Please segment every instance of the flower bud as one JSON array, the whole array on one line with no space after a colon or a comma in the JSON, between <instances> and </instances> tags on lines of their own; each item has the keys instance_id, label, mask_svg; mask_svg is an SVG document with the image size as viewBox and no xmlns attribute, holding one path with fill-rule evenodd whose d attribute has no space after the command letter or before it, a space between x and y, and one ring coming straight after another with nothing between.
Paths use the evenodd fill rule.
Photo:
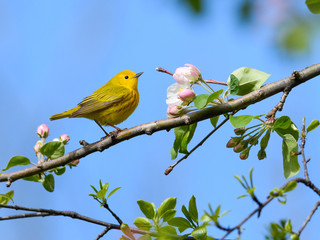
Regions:
<instances>
[{"instance_id":1,"label":"flower bud","mask_svg":"<svg viewBox=\"0 0 320 240\"><path fill-rule=\"evenodd\" d=\"M246 160L248 158L249 154L250 148L249 148L245 149L245 150L241 152L240 157L241 160Z\"/></svg>"},{"instance_id":2,"label":"flower bud","mask_svg":"<svg viewBox=\"0 0 320 240\"><path fill-rule=\"evenodd\" d=\"M187 89L183 89L183 90L179 92L177 97L183 101L182 105L187 105L191 102L192 102L195 97L195 92L193 90Z\"/></svg>"},{"instance_id":3,"label":"flower bud","mask_svg":"<svg viewBox=\"0 0 320 240\"><path fill-rule=\"evenodd\" d=\"M40 125L37 129L37 134L38 134L40 138L47 138L49 134L49 129L47 125L45 124Z\"/></svg>"},{"instance_id":4,"label":"flower bud","mask_svg":"<svg viewBox=\"0 0 320 240\"><path fill-rule=\"evenodd\" d=\"M233 152L239 153L245 149L245 147L246 149L248 145L248 141L246 140L241 140L243 141L239 141L241 142L235 146L233 150L235 151Z\"/></svg>"},{"instance_id":5,"label":"flower bud","mask_svg":"<svg viewBox=\"0 0 320 240\"><path fill-rule=\"evenodd\" d=\"M60 140L63 144L67 144L67 143L70 139L69 135L65 134L63 134L60 136Z\"/></svg>"},{"instance_id":6,"label":"flower bud","mask_svg":"<svg viewBox=\"0 0 320 240\"><path fill-rule=\"evenodd\" d=\"M172 118L179 117L179 116L184 114L185 110L182 106L174 105L173 106L169 106L167 109L167 114L168 118Z\"/></svg>"},{"instance_id":7,"label":"flower bud","mask_svg":"<svg viewBox=\"0 0 320 240\"><path fill-rule=\"evenodd\" d=\"M34 150L36 154L40 152L40 148L43 146L43 142L39 140L40 141L37 141L33 149L34 149Z\"/></svg>"},{"instance_id":8,"label":"flower bud","mask_svg":"<svg viewBox=\"0 0 320 240\"><path fill-rule=\"evenodd\" d=\"M176 81L181 84L189 83L193 84L202 79L200 71L193 65L189 64L185 64L185 65L186 66L177 68L173 76Z\"/></svg>"},{"instance_id":9,"label":"flower bud","mask_svg":"<svg viewBox=\"0 0 320 240\"><path fill-rule=\"evenodd\" d=\"M238 135L242 135L246 132L246 128L235 128L234 131L235 134Z\"/></svg>"},{"instance_id":10,"label":"flower bud","mask_svg":"<svg viewBox=\"0 0 320 240\"><path fill-rule=\"evenodd\" d=\"M69 163L69 164L72 168L72 166L77 166L79 164L80 160L78 159L76 160L75 160Z\"/></svg>"},{"instance_id":11,"label":"flower bud","mask_svg":"<svg viewBox=\"0 0 320 240\"><path fill-rule=\"evenodd\" d=\"M266 152L265 150L260 149L257 155L259 160L262 160L267 157Z\"/></svg>"},{"instance_id":12,"label":"flower bud","mask_svg":"<svg viewBox=\"0 0 320 240\"><path fill-rule=\"evenodd\" d=\"M241 138L239 137L232 137L228 142L226 146L228 148L233 148L234 147L240 142Z\"/></svg>"}]
</instances>

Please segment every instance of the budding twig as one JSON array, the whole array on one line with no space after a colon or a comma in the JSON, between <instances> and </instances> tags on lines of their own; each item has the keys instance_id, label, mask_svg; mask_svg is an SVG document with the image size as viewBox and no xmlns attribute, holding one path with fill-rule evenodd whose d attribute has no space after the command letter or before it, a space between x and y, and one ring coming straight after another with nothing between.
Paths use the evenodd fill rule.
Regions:
<instances>
[{"instance_id":1,"label":"budding twig","mask_svg":"<svg viewBox=\"0 0 320 240\"><path fill-rule=\"evenodd\" d=\"M229 120L229 116L226 118L215 128L201 141L188 153L185 155L179 160L175 163L171 165L166 169L165 174L166 175L167 175L172 171L174 167L180 163L182 161L187 158L199 147L214 133Z\"/></svg>"},{"instance_id":2,"label":"budding twig","mask_svg":"<svg viewBox=\"0 0 320 240\"><path fill-rule=\"evenodd\" d=\"M173 75L174 74L170 72L163 68L159 67L155 69L157 70L155 71L157 71L169 74L169 75Z\"/></svg>"}]
</instances>

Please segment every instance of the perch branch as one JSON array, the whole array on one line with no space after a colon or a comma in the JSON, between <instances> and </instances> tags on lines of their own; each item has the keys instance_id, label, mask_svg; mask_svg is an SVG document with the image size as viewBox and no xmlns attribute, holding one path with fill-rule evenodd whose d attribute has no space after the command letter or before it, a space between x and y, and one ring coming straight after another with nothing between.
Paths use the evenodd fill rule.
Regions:
<instances>
[{"instance_id":1,"label":"perch branch","mask_svg":"<svg viewBox=\"0 0 320 240\"><path fill-rule=\"evenodd\" d=\"M236 111L263 100L276 94L283 91L288 86L293 88L319 75L320 75L320 63L308 67L298 72L299 78L291 76L275 82L266 85L255 91L229 102L215 106L210 107L197 111L192 112L177 118L171 119L165 119L143 124L137 126L123 131L113 138L109 137L105 139L82 147L54 160L45 162L40 165L9 173L3 173L0 177L0 182L4 182L7 181L8 188L11 184L11 183L19 179L37 174L57 167L66 165L74 160L83 158L89 154L99 151L101 152L106 149L123 141L145 134L150 135L157 131L168 130L175 127L190 124L208 119L212 117Z\"/></svg>"}]
</instances>

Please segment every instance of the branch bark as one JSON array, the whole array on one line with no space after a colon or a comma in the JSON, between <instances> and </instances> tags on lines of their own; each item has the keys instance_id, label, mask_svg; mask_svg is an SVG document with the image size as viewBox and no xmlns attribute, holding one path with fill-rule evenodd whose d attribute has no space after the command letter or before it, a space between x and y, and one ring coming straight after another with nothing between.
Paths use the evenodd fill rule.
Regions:
<instances>
[{"instance_id":1,"label":"branch bark","mask_svg":"<svg viewBox=\"0 0 320 240\"><path fill-rule=\"evenodd\" d=\"M278 81L268 84L253 92L221 105L210 107L184 115L178 118L170 119L165 119L139 125L121 132L116 137L109 137L103 140L85 146L69 153L57 159L46 162L38 166L31 167L18 171L10 173L5 173L0 176L0 182L4 182L7 181L8 188L11 184L11 183L19 179L43 172L57 167L66 165L74 160L82 158L94 152L100 151L100 152L121 142L144 134L150 135L157 131L168 130L179 126L186 125L205 120L212 117L226 113L228 113L245 108L248 106L263 100L285 90L288 86L291 89L319 75L320 75L320 63L308 67L300 71L295 71L293 75Z\"/></svg>"}]
</instances>

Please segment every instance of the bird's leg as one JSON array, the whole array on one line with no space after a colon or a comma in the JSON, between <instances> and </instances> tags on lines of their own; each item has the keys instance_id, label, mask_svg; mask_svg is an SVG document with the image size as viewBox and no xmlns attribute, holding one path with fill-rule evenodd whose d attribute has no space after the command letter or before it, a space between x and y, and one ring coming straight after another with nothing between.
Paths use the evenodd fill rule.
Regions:
<instances>
[{"instance_id":1,"label":"bird's leg","mask_svg":"<svg viewBox=\"0 0 320 240\"><path fill-rule=\"evenodd\" d=\"M111 136L113 137L117 136L118 133L124 130L124 129L119 128L114 125L108 124L110 126L116 129L115 131L110 132Z\"/></svg>"},{"instance_id":2,"label":"bird's leg","mask_svg":"<svg viewBox=\"0 0 320 240\"><path fill-rule=\"evenodd\" d=\"M110 136L104 129L98 121L94 120L103 131L106 135L106 137L109 137Z\"/></svg>"}]
</instances>

